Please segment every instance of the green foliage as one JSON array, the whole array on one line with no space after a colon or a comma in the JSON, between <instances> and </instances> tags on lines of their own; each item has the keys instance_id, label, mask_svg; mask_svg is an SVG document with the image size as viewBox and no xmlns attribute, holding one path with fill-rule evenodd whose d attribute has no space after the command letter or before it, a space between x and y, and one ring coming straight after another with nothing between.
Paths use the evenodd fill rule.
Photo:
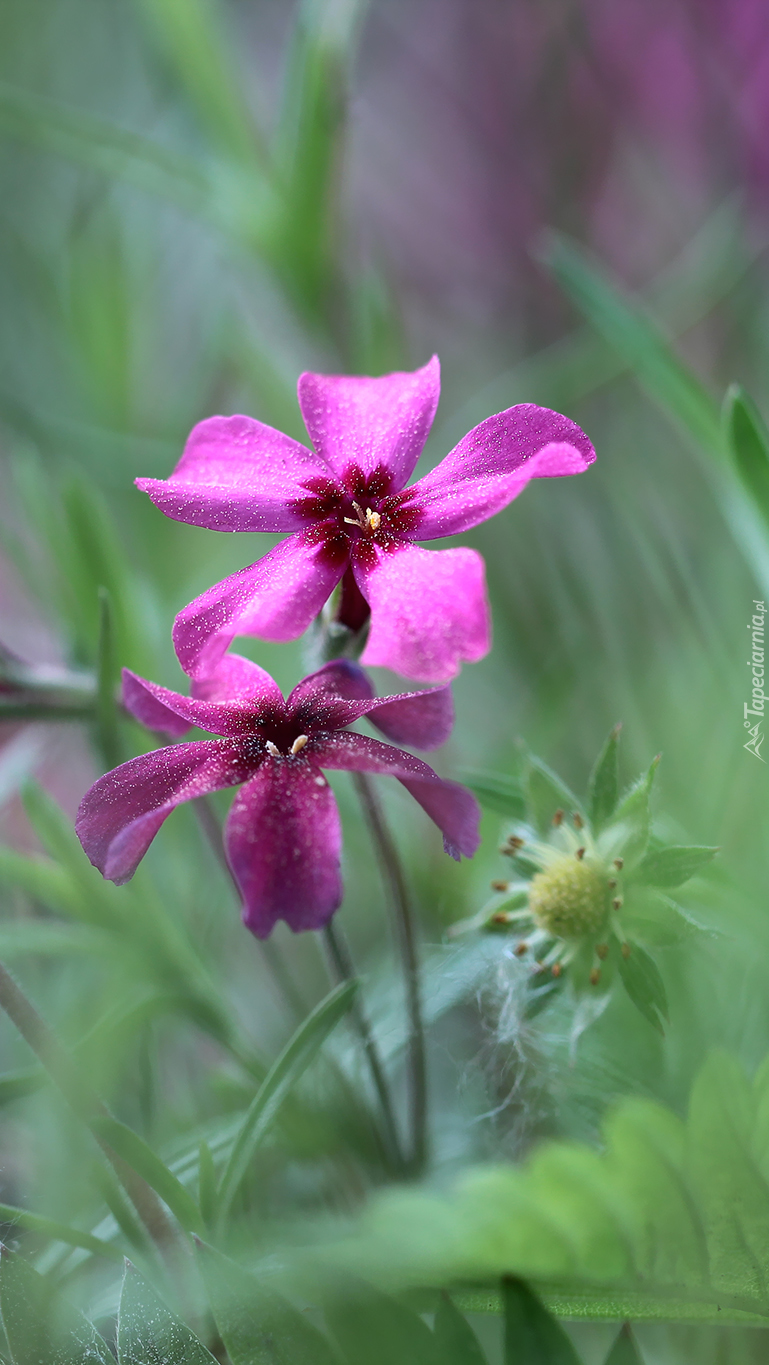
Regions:
<instances>
[{"instance_id":1,"label":"green foliage","mask_svg":"<svg viewBox=\"0 0 769 1365\"><path fill-rule=\"evenodd\" d=\"M435 1315L434 1326L435 1343L438 1359L442 1365L486 1365L486 1357L473 1331L448 1294L443 1292L439 1299Z\"/></svg>"},{"instance_id":2,"label":"green foliage","mask_svg":"<svg viewBox=\"0 0 769 1365\"><path fill-rule=\"evenodd\" d=\"M209 1299L216 1323L233 1365L340 1365L338 1357L322 1333L284 1297L213 1249L201 1244L199 1259Z\"/></svg>"},{"instance_id":3,"label":"green foliage","mask_svg":"<svg viewBox=\"0 0 769 1365\"><path fill-rule=\"evenodd\" d=\"M12 1365L39 1365L43 1362L54 1362L58 1365L114 1365L114 1359L106 1344L83 1315L58 1294L50 1283L29 1266L21 1257L3 1247L0 1257L0 1311L12 1358Z\"/></svg>"},{"instance_id":4,"label":"green foliage","mask_svg":"<svg viewBox=\"0 0 769 1365\"><path fill-rule=\"evenodd\" d=\"M504 1365L518 1365L522 1362L535 1362L539 1365L579 1365L578 1357L566 1333L547 1311L542 1303L523 1281L512 1277L504 1277L502 1283L502 1300L504 1316Z\"/></svg>"},{"instance_id":5,"label":"green foliage","mask_svg":"<svg viewBox=\"0 0 769 1365\"><path fill-rule=\"evenodd\" d=\"M715 848L692 846L669 846L665 848L651 850L644 856L638 868L638 875L641 880L655 886L672 888L679 886L697 874L710 863L719 850Z\"/></svg>"},{"instance_id":6,"label":"green foliage","mask_svg":"<svg viewBox=\"0 0 769 1365\"><path fill-rule=\"evenodd\" d=\"M587 792L587 811L592 826L598 832L612 816L616 808L619 796L619 736L621 725L616 725L611 731L603 748L600 752L590 775Z\"/></svg>"},{"instance_id":7,"label":"green foliage","mask_svg":"<svg viewBox=\"0 0 769 1365\"><path fill-rule=\"evenodd\" d=\"M734 384L728 388L724 401L723 414L724 427L728 449L743 485L765 520L769 523L769 432L762 416L753 400L740 385Z\"/></svg>"},{"instance_id":8,"label":"green foliage","mask_svg":"<svg viewBox=\"0 0 769 1365\"><path fill-rule=\"evenodd\" d=\"M466 771L461 774L463 781L476 795L483 806L510 819L524 819L526 811L526 798L521 782L516 778L501 774L481 772Z\"/></svg>"},{"instance_id":9,"label":"green foliage","mask_svg":"<svg viewBox=\"0 0 769 1365\"><path fill-rule=\"evenodd\" d=\"M163 1304L154 1291L131 1265L127 1263L121 1294L117 1328L118 1365L212 1365L214 1358L187 1326Z\"/></svg>"},{"instance_id":10,"label":"green foliage","mask_svg":"<svg viewBox=\"0 0 769 1365\"><path fill-rule=\"evenodd\" d=\"M295 1084L316 1057L331 1032L351 1008L358 988L357 981L349 981L335 988L311 1013L299 1028L273 1064L248 1109L237 1134L231 1155L222 1177L217 1197L221 1217L226 1216L258 1147L279 1113Z\"/></svg>"},{"instance_id":11,"label":"green foliage","mask_svg":"<svg viewBox=\"0 0 769 1365\"><path fill-rule=\"evenodd\" d=\"M404 1290L419 1285L492 1284L501 1273L534 1281L550 1307L581 1317L623 1316L622 1303L633 1317L768 1324L769 1171L765 1142L769 1104L769 1060L750 1083L740 1065L725 1053L714 1053L703 1067L693 1088L687 1118L683 1121L661 1105L642 1099L623 1099L609 1114L604 1125L602 1153L575 1143L546 1143L535 1150L524 1166L496 1165L465 1173L448 1194L410 1191L382 1195L364 1217L353 1238L315 1250L316 1264L351 1269Z\"/></svg>"}]
</instances>

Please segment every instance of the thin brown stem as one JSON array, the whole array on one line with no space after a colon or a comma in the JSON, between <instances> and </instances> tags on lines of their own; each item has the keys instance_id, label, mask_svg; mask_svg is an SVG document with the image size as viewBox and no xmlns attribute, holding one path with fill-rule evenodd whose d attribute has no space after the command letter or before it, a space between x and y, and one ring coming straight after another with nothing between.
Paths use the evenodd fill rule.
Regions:
<instances>
[{"instance_id":1,"label":"thin brown stem","mask_svg":"<svg viewBox=\"0 0 769 1365\"><path fill-rule=\"evenodd\" d=\"M386 1144L390 1159L396 1169L403 1172L406 1164L403 1155L387 1079L369 1021L357 998L351 1007L350 1016L361 1041L381 1110ZM354 979L356 975L346 940L340 928L330 921L321 932L335 976L340 982Z\"/></svg>"},{"instance_id":2,"label":"thin brown stem","mask_svg":"<svg viewBox=\"0 0 769 1365\"><path fill-rule=\"evenodd\" d=\"M106 1107L83 1079L68 1054L4 965L0 962L0 1004L44 1067L72 1109L90 1126L93 1119L110 1116ZM165 1256L177 1242L176 1233L158 1197L148 1184L94 1131L94 1136L127 1193L152 1240Z\"/></svg>"},{"instance_id":3,"label":"thin brown stem","mask_svg":"<svg viewBox=\"0 0 769 1365\"><path fill-rule=\"evenodd\" d=\"M389 888L395 932L404 977L409 1027L408 1048L409 1066L410 1122L412 1142L410 1168L415 1175L423 1170L427 1157L427 1079L424 1029L422 1016L420 974L413 909L402 865L375 788L367 774L355 772L353 778L377 853L381 868Z\"/></svg>"}]
</instances>

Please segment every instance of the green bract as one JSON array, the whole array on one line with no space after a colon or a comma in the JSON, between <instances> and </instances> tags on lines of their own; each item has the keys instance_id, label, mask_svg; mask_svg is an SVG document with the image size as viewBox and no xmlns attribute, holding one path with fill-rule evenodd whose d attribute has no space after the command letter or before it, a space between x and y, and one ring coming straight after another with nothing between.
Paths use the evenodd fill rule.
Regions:
<instances>
[{"instance_id":1,"label":"green bract","mask_svg":"<svg viewBox=\"0 0 769 1365\"><path fill-rule=\"evenodd\" d=\"M718 850L713 847L666 845L651 830L650 797L659 757L622 796L618 790L618 726L612 730L593 767L584 801L578 799L542 761L530 755L524 788L525 814L509 828L501 852L513 862L513 878L493 882L494 897L475 918L456 926L455 933L474 928L514 935L516 955L531 964L530 1010L552 991L567 983L575 998L590 996L600 1001L620 981L638 1010L658 1031L667 1017L666 991L658 966L648 950L676 943L689 932L703 928L689 910L667 894L703 870Z\"/></svg>"}]
</instances>

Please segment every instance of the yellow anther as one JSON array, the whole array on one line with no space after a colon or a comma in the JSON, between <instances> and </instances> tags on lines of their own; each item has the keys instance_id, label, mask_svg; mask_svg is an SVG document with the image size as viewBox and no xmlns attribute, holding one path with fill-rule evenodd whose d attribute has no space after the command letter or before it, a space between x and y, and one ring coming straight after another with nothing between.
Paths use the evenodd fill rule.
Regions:
<instances>
[{"instance_id":1,"label":"yellow anther","mask_svg":"<svg viewBox=\"0 0 769 1365\"><path fill-rule=\"evenodd\" d=\"M627 942L623 942L621 946L621 951L623 958L627 960L629 958L631 951L631 945Z\"/></svg>"},{"instance_id":2,"label":"yellow anther","mask_svg":"<svg viewBox=\"0 0 769 1365\"><path fill-rule=\"evenodd\" d=\"M614 865L617 870L621 871L624 865L624 861L623 858L619 857L614 860Z\"/></svg>"},{"instance_id":3,"label":"yellow anther","mask_svg":"<svg viewBox=\"0 0 769 1365\"><path fill-rule=\"evenodd\" d=\"M509 882L501 880L495 880L491 882L491 888L493 891L502 893L507 891Z\"/></svg>"},{"instance_id":4,"label":"yellow anther","mask_svg":"<svg viewBox=\"0 0 769 1365\"><path fill-rule=\"evenodd\" d=\"M575 828L579 829L583 829L584 822L579 812L573 812L572 818Z\"/></svg>"},{"instance_id":5,"label":"yellow anther","mask_svg":"<svg viewBox=\"0 0 769 1365\"><path fill-rule=\"evenodd\" d=\"M551 966L551 973L553 977L557 978L561 976L563 969L562 965L558 960Z\"/></svg>"},{"instance_id":6,"label":"yellow anther","mask_svg":"<svg viewBox=\"0 0 769 1365\"><path fill-rule=\"evenodd\" d=\"M366 522L373 532L379 529L381 522L381 513L367 509L366 514Z\"/></svg>"},{"instance_id":7,"label":"yellow anther","mask_svg":"<svg viewBox=\"0 0 769 1365\"><path fill-rule=\"evenodd\" d=\"M609 951L609 945L605 943L601 943L596 946L595 952L599 959L604 960L607 958Z\"/></svg>"},{"instance_id":8,"label":"yellow anther","mask_svg":"<svg viewBox=\"0 0 769 1365\"><path fill-rule=\"evenodd\" d=\"M562 809L557 809L553 817L553 823L555 827L560 826L564 818L564 813Z\"/></svg>"},{"instance_id":9,"label":"yellow anther","mask_svg":"<svg viewBox=\"0 0 769 1365\"><path fill-rule=\"evenodd\" d=\"M308 736L303 734L296 737L291 746L291 755L297 755L305 746L308 742Z\"/></svg>"},{"instance_id":10,"label":"yellow anther","mask_svg":"<svg viewBox=\"0 0 769 1365\"><path fill-rule=\"evenodd\" d=\"M612 908L617 911L621 908L623 903L622 898L619 897L612 900Z\"/></svg>"},{"instance_id":11,"label":"yellow anther","mask_svg":"<svg viewBox=\"0 0 769 1365\"><path fill-rule=\"evenodd\" d=\"M280 756L280 750L272 741L266 741L266 746L267 751L272 757L276 757Z\"/></svg>"},{"instance_id":12,"label":"yellow anther","mask_svg":"<svg viewBox=\"0 0 769 1365\"><path fill-rule=\"evenodd\" d=\"M596 967L590 971L590 984L594 986L599 984L601 977L601 973L600 968Z\"/></svg>"},{"instance_id":13,"label":"yellow anther","mask_svg":"<svg viewBox=\"0 0 769 1365\"><path fill-rule=\"evenodd\" d=\"M586 852L586 847L581 847L576 850L576 858L581 861L584 857Z\"/></svg>"}]
</instances>

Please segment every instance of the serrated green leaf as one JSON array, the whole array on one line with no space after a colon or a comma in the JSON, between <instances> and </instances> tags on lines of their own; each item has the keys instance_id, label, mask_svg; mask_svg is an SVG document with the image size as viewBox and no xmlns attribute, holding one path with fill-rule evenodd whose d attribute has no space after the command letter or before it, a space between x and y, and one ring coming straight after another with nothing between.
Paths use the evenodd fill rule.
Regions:
<instances>
[{"instance_id":1,"label":"serrated green leaf","mask_svg":"<svg viewBox=\"0 0 769 1365\"><path fill-rule=\"evenodd\" d=\"M486 772L464 771L461 775L461 781L474 792L483 806L500 814L509 819L522 820L526 817L526 801L523 786L519 779L501 774Z\"/></svg>"},{"instance_id":2,"label":"serrated green leaf","mask_svg":"<svg viewBox=\"0 0 769 1365\"><path fill-rule=\"evenodd\" d=\"M721 427L717 406L700 381L676 355L668 342L640 303L627 297L575 242L558 233L548 233L540 255L575 304L616 353L622 357L650 398L678 423L689 436L712 452L722 452Z\"/></svg>"},{"instance_id":3,"label":"serrated green leaf","mask_svg":"<svg viewBox=\"0 0 769 1365\"><path fill-rule=\"evenodd\" d=\"M354 1277L344 1277L334 1296L324 1303L324 1315L330 1331L340 1348L346 1365L355 1365L365 1360L367 1365L436 1365L441 1365L437 1340L419 1315L404 1304Z\"/></svg>"},{"instance_id":4,"label":"serrated green leaf","mask_svg":"<svg viewBox=\"0 0 769 1365\"><path fill-rule=\"evenodd\" d=\"M535 1365L581 1365L573 1345L563 1329L525 1282L514 1277L504 1277L502 1283L502 1297L504 1317L504 1344L503 1357L504 1365L523 1365L525 1361Z\"/></svg>"},{"instance_id":5,"label":"serrated green leaf","mask_svg":"<svg viewBox=\"0 0 769 1365\"><path fill-rule=\"evenodd\" d=\"M106 1344L83 1315L55 1291L51 1283L36 1272L17 1254L3 1248L0 1254L0 1310L14 1365L91 1365L114 1365L114 1359Z\"/></svg>"},{"instance_id":6,"label":"serrated green leaf","mask_svg":"<svg viewBox=\"0 0 769 1365\"><path fill-rule=\"evenodd\" d=\"M94 1116L89 1122L94 1131L143 1178L169 1207L183 1228L189 1231L202 1231L202 1221L200 1211L190 1195L162 1161L139 1135L125 1125L110 1116Z\"/></svg>"},{"instance_id":7,"label":"serrated green leaf","mask_svg":"<svg viewBox=\"0 0 769 1365\"><path fill-rule=\"evenodd\" d=\"M654 886L673 888L681 885L695 875L711 862L719 850L715 847L697 846L669 846L664 848L647 852L638 866L637 875L641 881Z\"/></svg>"},{"instance_id":8,"label":"serrated green leaf","mask_svg":"<svg viewBox=\"0 0 769 1365\"><path fill-rule=\"evenodd\" d=\"M322 1274L333 1264L399 1291L426 1285L449 1287L458 1283L478 1285L477 1300L462 1294L462 1306L497 1311L497 1282L504 1273L528 1279L557 1311L568 1316L769 1325L769 1058L751 1086L736 1060L716 1054L699 1073L685 1123L663 1106L639 1099L624 1099L606 1120L602 1151L577 1143L549 1143L524 1164L499 1164L466 1171L450 1191L392 1190L373 1199L355 1233L331 1246L321 1243L312 1253Z\"/></svg>"},{"instance_id":9,"label":"serrated green leaf","mask_svg":"<svg viewBox=\"0 0 769 1365\"><path fill-rule=\"evenodd\" d=\"M742 483L765 520L769 523L769 431L761 414L753 400L739 384L732 384L728 390L724 401L723 416L727 445Z\"/></svg>"},{"instance_id":10,"label":"serrated green leaf","mask_svg":"<svg viewBox=\"0 0 769 1365\"><path fill-rule=\"evenodd\" d=\"M434 1321L434 1334L438 1360L441 1365L487 1365L486 1357L472 1329L447 1293L443 1292L439 1299Z\"/></svg>"},{"instance_id":11,"label":"serrated green leaf","mask_svg":"<svg viewBox=\"0 0 769 1365\"><path fill-rule=\"evenodd\" d=\"M635 1341L630 1324L626 1322L622 1327L606 1358L605 1365L643 1365L643 1361Z\"/></svg>"},{"instance_id":12,"label":"serrated green leaf","mask_svg":"<svg viewBox=\"0 0 769 1365\"><path fill-rule=\"evenodd\" d=\"M540 759L530 755L526 786L527 804L534 823L540 834L545 834L551 827L554 816L559 809L567 813L582 812L582 804L559 777Z\"/></svg>"},{"instance_id":13,"label":"serrated green leaf","mask_svg":"<svg viewBox=\"0 0 769 1365\"><path fill-rule=\"evenodd\" d=\"M719 1050L707 1060L692 1088L687 1129L687 1175L696 1193L707 1240L711 1277L732 1293L747 1294L765 1302L769 1299L769 1187L757 1158L757 1094L737 1060Z\"/></svg>"},{"instance_id":14,"label":"serrated green leaf","mask_svg":"<svg viewBox=\"0 0 769 1365\"><path fill-rule=\"evenodd\" d=\"M618 743L621 725L617 724L611 731L593 767L588 784L587 807L589 818L594 831L598 832L615 811L619 795Z\"/></svg>"},{"instance_id":15,"label":"serrated green leaf","mask_svg":"<svg viewBox=\"0 0 769 1365\"><path fill-rule=\"evenodd\" d=\"M185 1324L163 1304L154 1291L131 1264L127 1263L122 1287L117 1328L118 1365L215 1365L215 1358Z\"/></svg>"},{"instance_id":16,"label":"serrated green leaf","mask_svg":"<svg viewBox=\"0 0 769 1365\"><path fill-rule=\"evenodd\" d=\"M631 866L642 856L648 844L651 824L650 797L659 761L658 755L652 762L647 772L635 782L621 799L608 828L604 832L603 840L613 840L615 851L621 852L626 864Z\"/></svg>"},{"instance_id":17,"label":"serrated green leaf","mask_svg":"<svg viewBox=\"0 0 769 1365\"><path fill-rule=\"evenodd\" d=\"M350 1009L358 989L358 981L349 981L335 988L315 1008L292 1037L268 1073L248 1110L236 1139L230 1159L222 1177L218 1198L218 1213L221 1220L225 1217L244 1178L254 1154L294 1086L317 1055L331 1032Z\"/></svg>"},{"instance_id":18,"label":"serrated green leaf","mask_svg":"<svg viewBox=\"0 0 769 1365\"><path fill-rule=\"evenodd\" d=\"M652 957L639 944L633 944L628 958L620 955L618 962L621 978L628 995L641 1013L660 1033L664 1032L659 1015L668 1020L668 1004L664 983L658 968Z\"/></svg>"},{"instance_id":19,"label":"serrated green leaf","mask_svg":"<svg viewBox=\"0 0 769 1365\"><path fill-rule=\"evenodd\" d=\"M214 1249L201 1243L199 1247L199 1261L212 1312L232 1365L340 1365L338 1357L322 1333L286 1299Z\"/></svg>"}]
</instances>

